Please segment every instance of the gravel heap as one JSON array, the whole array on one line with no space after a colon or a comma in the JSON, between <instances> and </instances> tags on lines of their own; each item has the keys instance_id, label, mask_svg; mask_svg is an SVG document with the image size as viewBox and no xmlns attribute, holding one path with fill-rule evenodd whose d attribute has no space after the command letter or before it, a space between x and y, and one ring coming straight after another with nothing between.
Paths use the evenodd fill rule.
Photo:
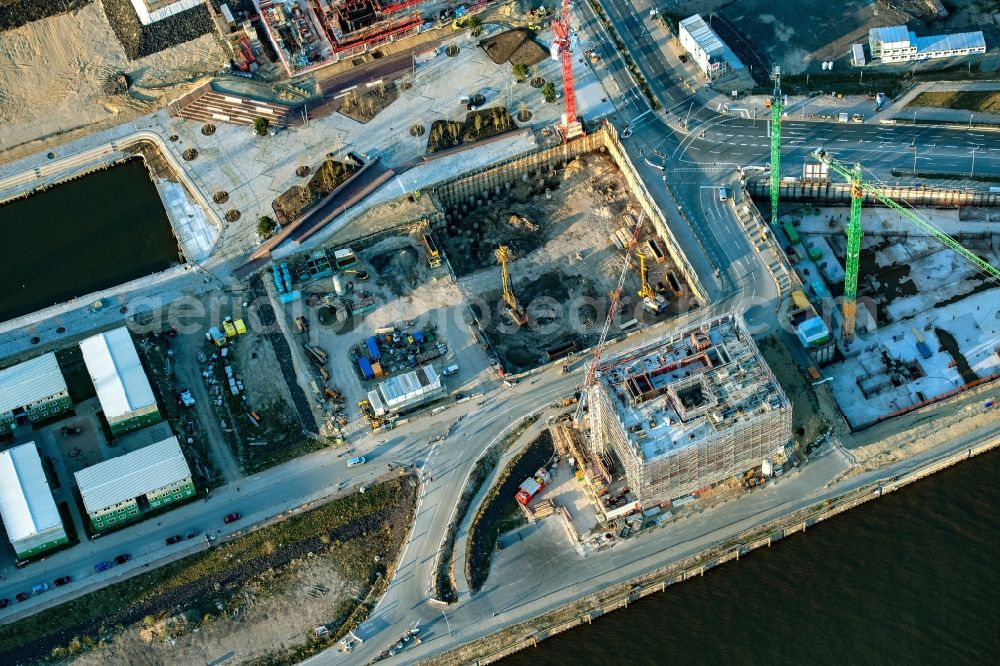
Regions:
<instances>
[{"instance_id":1,"label":"gravel heap","mask_svg":"<svg viewBox=\"0 0 1000 666\"><path fill-rule=\"evenodd\" d=\"M0 0L0 32L13 29L34 21L84 6L88 4L93 0Z\"/></svg>"},{"instance_id":2,"label":"gravel heap","mask_svg":"<svg viewBox=\"0 0 1000 666\"><path fill-rule=\"evenodd\" d=\"M132 60L144 57L210 33L215 29L207 8L201 5L156 22L149 26L143 26L129 0L103 0L104 11L111 27L125 51L127 57Z\"/></svg>"}]
</instances>

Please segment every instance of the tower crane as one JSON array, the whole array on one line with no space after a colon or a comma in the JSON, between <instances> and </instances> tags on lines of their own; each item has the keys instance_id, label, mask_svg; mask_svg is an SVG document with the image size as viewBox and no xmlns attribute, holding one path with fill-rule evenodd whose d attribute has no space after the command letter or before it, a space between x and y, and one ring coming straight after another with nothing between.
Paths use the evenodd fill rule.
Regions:
<instances>
[{"instance_id":1,"label":"tower crane","mask_svg":"<svg viewBox=\"0 0 1000 666\"><path fill-rule=\"evenodd\" d=\"M771 225L776 226L778 222L778 209L780 178L781 123L783 111L783 100L780 87L780 68L776 66L773 74L774 86L774 92L771 101L771 119L770 123L771 139L771 148L770 152L771 168L770 198L771 206Z\"/></svg>"},{"instance_id":2,"label":"tower crane","mask_svg":"<svg viewBox=\"0 0 1000 666\"><path fill-rule=\"evenodd\" d=\"M639 260L641 282L641 286L637 294L640 299L653 298L655 294L648 282L648 273L646 265L646 258L644 253L639 250L636 254Z\"/></svg>"},{"instance_id":3,"label":"tower crane","mask_svg":"<svg viewBox=\"0 0 1000 666\"><path fill-rule=\"evenodd\" d=\"M505 245L500 245L496 251L496 256L501 265L502 271L502 281L503 299L507 306L507 312L512 322L518 326L524 326L527 322L527 318L525 313L518 303L511 287L508 269L508 262L513 258L509 247Z\"/></svg>"},{"instance_id":4,"label":"tower crane","mask_svg":"<svg viewBox=\"0 0 1000 666\"><path fill-rule=\"evenodd\" d=\"M622 268L616 288L611 294L611 300L609 305L608 314L598 342L594 349L594 356L588 367L580 393L580 397L573 421L578 425L581 423L589 389L596 383L596 373L611 325L617 312L618 306L630 264L629 256L635 247L641 231L646 213L642 213L636 223L629 243L624 250L622 257Z\"/></svg>"},{"instance_id":5,"label":"tower crane","mask_svg":"<svg viewBox=\"0 0 1000 666\"><path fill-rule=\"evenodd\" d=\"M564 110L561 120L561 124L557 126L565 142L585 133L577 115L574 79L572 70L573 58L570 28L571 0L562 0L562 8L560 17L553 20L551 24L555 37L550 50L552 59L561 61L563 84Z\"/></svg>"},{"instance_id":6,"label":"tower crane","mask_svg":"<svg viewBox=\"0 0 1000 666\"><path fill-rule=\"evenodd\" d=\"M813 153L813 157L827 166L829 170L837 173L850 182L851 208L849 223L846 230L848 239L845 272L844 294L842 307L843 319L843 340L848 343L853 340L856 322L856 302L861 240L863 232L861 222L861 207L865 194L869 195L882 204L894 210L947 247L955 251L978 270L1000 281L1000 270L961 246L959 242L912 210L899 204L884 193L880 184L863 181L861 164L849 167L835 159L820 148Z\"/></svg>"}]
</instances>

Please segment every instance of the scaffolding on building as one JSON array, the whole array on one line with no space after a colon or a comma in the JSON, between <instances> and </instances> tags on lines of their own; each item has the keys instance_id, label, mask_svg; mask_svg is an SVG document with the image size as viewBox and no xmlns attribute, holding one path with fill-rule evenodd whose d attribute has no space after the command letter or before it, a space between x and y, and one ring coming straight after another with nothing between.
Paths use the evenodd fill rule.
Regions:
<instances>
[{"instance_id":1,"label":"scaffolding on building","mask_svg":"<svg viewBox=\"0 0 1000 666\"><path fill-rule=\"evenodd\" d=\"M791 405L745 329L741 316L733 312L608 360L599 368L600 380L590 388L591 448L598 459L612 451L623 467L631 488L644 507L660 504L704 489L756 466L791 439Z\"/></svg>"}]
</instances>

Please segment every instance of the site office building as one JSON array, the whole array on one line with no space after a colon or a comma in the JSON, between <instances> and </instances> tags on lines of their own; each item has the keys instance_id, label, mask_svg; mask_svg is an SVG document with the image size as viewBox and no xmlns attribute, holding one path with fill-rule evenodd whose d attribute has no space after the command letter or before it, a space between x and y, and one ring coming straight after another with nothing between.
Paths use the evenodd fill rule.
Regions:
<instances>
[{"instance_id":1,"label":"site office building","mask_svg":"<svg viewBox=\"0 0 1000 666\"><path fill-rule=\"evenodd\" d=\"M155 397L127 328L122 327L84 339L79 345L112 435L117 436L161 421Z\"/></svg>"},{"instance_id":2,"label":"site office building","mask_svg":"<svg viewBox=\"0 0 1000 666\"><path fill-rule=\"evenodd\" d=\"M790 442L792 407L750 336L739 314L731 313L601 362L599 379L589 391L592 451L599 460L611 451L624 468L629 486L643 508L666 504L756 468Z\"/></svg>"},{"instance_id":3,"label":"site office building","mask_svg":"<svg viewBox=\"0 0 1000 666\"><path fill-rule=\"evenodd\" d=\"M68 390L54 353L48 353L0 371L0 434L12 431L17 425L36 422L50 418L72 408Z\"/></svg>"},{"instance_id":4,"label":"site office building","mask_svg":"<svg viewBox=\"0 0 1000 666\"><path fill-rule=\"evenodd\" d=\"M139 518L145 511L156 509L194 496L196 492L191 471L176 437L171 437L137 450L83 469L75 473L75 479L92 527L98 531Z\"/></svg>"}]
</instances>

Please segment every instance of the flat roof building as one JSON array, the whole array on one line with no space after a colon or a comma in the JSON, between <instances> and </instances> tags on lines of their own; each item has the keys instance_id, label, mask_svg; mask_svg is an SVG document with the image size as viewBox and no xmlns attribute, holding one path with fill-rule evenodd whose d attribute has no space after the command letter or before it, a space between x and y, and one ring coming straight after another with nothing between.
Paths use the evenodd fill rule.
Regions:
<instances>
[{"instance_id":1,"label":"flat roof building","mask_svg":"<svg viewBox=\"0 0 1000 666\"><path fill-rule=\"evenodd\" d=\"M176 437L171 437L137 450L83 469L75 473L76 482L92 526L99 530L136 519L147 510L160 508L174 502L194 496L195 492L191 470Z\"/></svg>"},{"instance_id":2,"label":"flat roof building","mask_svg":"<svg viewBox=\"0 0 1000 666\"><path fill-rule=\"evenodd\" d=\"M588 394L591 424L591 445L597 458L611 451L624 468L629 487L644 508L688 495L751 469L791 441L791 405L746 330L741 315L731 313L672 334L667 338L604 360L598 368L599 378Z\"/></svg>"},{"instance_id":3,"label":"flat roof building","mask_svg":"<svg viewBox=\"0 0 1000 666\"><path fill-rule=\"evenodd\" d=\"M729 71L743 69L743 65L732 51L718 36L700 15L696 14L679 22L679 40L711 83Z\"/></svg>"},{"instance_id":4,"label":"flat roof building","mask_svg":"<svg viewBox=\"0 0 1000 666\"><path fill-rule=\"evenodd\" d=\"M415 370L379 383L375 390L369 391L368 396L369 402L377 415L403 412L439 398L445 394L446 389L435 369L430 365L425 365Z\"/></svg>"},{"instance_id":5,"label":"flat roof building","mask_svg":"<svg viewBox=\"0 0 1000 666\"><path fill-rule=\"evenodd\" d=\"M68 542L58 509L47 481L35 442L30 442L0 452L0 515L9 539L19 559L26 559Z\"/></svg>"},{"instance_id":6,"label":"flat roof building","mask_svg":"<svg viewBox=\"0 0 1000 666\"><path fill-rule=\"evenodd\" d=\"M86 366L91 377L106 419L114 436L161 421L153 392L127 328L122 327L84 339L80 344Z\"/></svg>"},{"instance_id":7,"label":"flat roof building","mask_svg":"<svg viewBox=\"0 0 1000 666\"><path fill-rule=\"evenodd\" d=\"M902 62L949 57L958 57L976 54L984 54L986 50L985 40L982 31L944 35L935 35L917 38L914 32L908 31L905 25L874 28L869 31L869 45L872 58L885 63Z\"/></svg>"},{"instance_id":8,"label":"flat roof building","mask_svg":"<svg viewBox=\"0 0 1000 666\"><path fill-rule=\"evenodd\" d=\"M54 353L48 353L0 371L0 434L11 431L20 422L32 422L42 420L69 409L72 405L65 382Z\"/></svg>"}]
</instances>

